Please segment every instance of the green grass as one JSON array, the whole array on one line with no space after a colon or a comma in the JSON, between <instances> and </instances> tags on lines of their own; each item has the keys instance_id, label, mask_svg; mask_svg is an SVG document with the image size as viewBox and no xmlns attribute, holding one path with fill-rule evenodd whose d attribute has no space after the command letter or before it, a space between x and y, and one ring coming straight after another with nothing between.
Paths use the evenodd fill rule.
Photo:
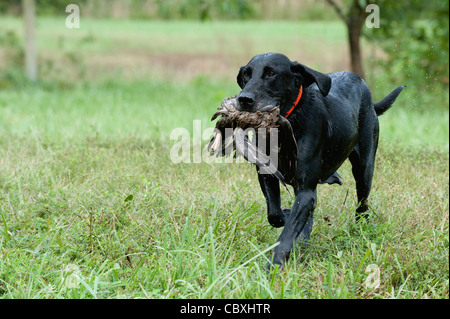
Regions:
<instances>
[{"instance_id":1,"label":"green grass","mask_svg":"<svg viewBox=\"0 0 450 319\"><path fill-rule=\"evenodd\" d=\"M268 274L262 269L281 230L272 228L266 220L265 200L259 188L254 168L247 164L173 164L169 155L173 143L169 136L174 128L181 127L192 133L192 120L201 120L203 128L213 126L209 119L223 98L237 92L238 87L226 73L185 76L180 70L173 78L162 73L115 78L106 69L104 79L85 77L75 82L46 78L36 85L7 85L0 90L0 297L5 298L449 298L448 97L425 93L422 99L434 106L425 109L419 105L412 90L403 92L394 108L381 117L381 139L370 201L372 217L368 223L354 224L355 189L348 161L339 170L344 186L323 186L319 188L311 246L307 249L296 248L283 272ZM128 33L157 25L166 32L181 33L178 28L202 29L203 24L170 22L124 22L123 27ZM298 26L294 23L273 23L271 27L261 26L263 30L281 31ZM56 22L50 19L42 21L43 33L50 33ZM379 269L379 285L370 285L371 269ZM387 93L389 85L381 85L374 91L377 99ZM291 206L292 195L282 191L283 207ZM227 37L234 35L239 43L240 30L237 22ZM82 49L79 60L90 66L89 55ZM169 42L179 37L166 35L167 49L178 44ZM113 21L94 21L100 30ZM115 41L113 33L104 33L104 42ZM249 28L257 22L245 22L242 28ZM116 74L127 74L118 64ZM93 37L100 38L93 28Z\"/></svg>"}]
</instances>

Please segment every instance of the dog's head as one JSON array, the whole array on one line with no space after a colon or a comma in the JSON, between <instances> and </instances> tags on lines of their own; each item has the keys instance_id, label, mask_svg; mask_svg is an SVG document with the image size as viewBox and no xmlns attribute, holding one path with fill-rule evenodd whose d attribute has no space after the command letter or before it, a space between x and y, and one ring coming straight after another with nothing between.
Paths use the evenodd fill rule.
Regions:
<instances>
[{"instance_id":1,"label":"dog's head","mask_svg":"<svg viewBox=\"0 0 450 319\"><path fill-rule=\"evenodd\" d=\"M297 62L289 60L285 55L278 53L266 53L254 56L247 65L241 67L237 77L237 81L242 90L237 97L238 101L237 107L241 111L245 111L254 112L269 105L276 106L280 106L281 114L285 114L292 106L298 95L301 84L305 88L314 83L316 83L322 95L326 96L330 90L331 84L331 78L324 74L311 69Z\"/></svg>"}]
</instances>

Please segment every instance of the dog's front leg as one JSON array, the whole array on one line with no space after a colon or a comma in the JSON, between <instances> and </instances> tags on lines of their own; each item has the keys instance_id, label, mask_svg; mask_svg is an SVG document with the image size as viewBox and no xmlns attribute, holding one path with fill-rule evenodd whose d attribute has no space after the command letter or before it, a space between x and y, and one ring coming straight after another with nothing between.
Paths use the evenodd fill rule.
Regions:
<instances>
[{"instance_id":1,"label":"dog's front leg","mask_svg":"<svg viewBox=\"0 0 450 319\"><path fill-rule=\"evenodd\" d=\"M258 174L258 179L263 193L266 199L267 207L267 215L269 223L274 227L281 227L285 225L285 222L289 215L289 210L281 210L280 187L279 182L277 178L269 174Z\"/></svg>"},{"instance_id":2,"label":"dog's front leg","mask_svg":"<svg viewBox=\"0 0 450 319\"><path fill-rule=\"evenodd\" d=\"M313 222L310 218L316 205L316 189L312 190L302 190L298 192L295 198L295 202L292 208L289 216L286 221L286 225L278 239L279 245L273 250L272 259L272 263L269 263L265 266L269 269L276 265L283 267L285 262L289 259L290 253L296 240L304 228L308 221Z\"/></svg>"}]
</instances>

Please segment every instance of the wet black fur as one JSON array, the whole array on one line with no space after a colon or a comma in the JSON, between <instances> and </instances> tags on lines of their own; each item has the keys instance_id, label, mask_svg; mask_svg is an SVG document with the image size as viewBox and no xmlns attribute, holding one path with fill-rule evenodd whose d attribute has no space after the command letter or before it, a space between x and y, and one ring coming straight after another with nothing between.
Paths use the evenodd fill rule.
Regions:
<instances>
[{"instance_id":1,"label":"wet black fur","mask_svg":"<svg viewBox=\"0 0 450 319\"><path fill-rule=\"evenodd\" d=\"M314 211L316 203L316 190L319 183L341 183L336 171L347 158L351 161L353 175L356 181L356 188L359 205L356 211L357 217L366 216L368 211L367 200L371 189L375 158L378 143L379 131L378 116L390 108L404 86L399 86L380 102L374 104L368 86L358 75L348 72L340 72L324 74L311 69L297 62L290 61L286 56L278 53L267 53L255 56L246 66L242 66L237 77L237 81L242 90L238 96L238 109L242 111L255 111L266 105L280 105L281 114L285 115L292 106L298 94L300 85L303 85L303 95L298 105L288 118L293 130L298 147L298 162L295 180L291 183L295 192L295 201L291 209L281 209L279 182L274 176L258 173L259 182L266 199L268 212L268 222L275 227L285 227L278 239L279 244L273 251L272 262L266 266L281 265L288 259L294 243L297 239L304 241L309 240L312 229Z\"/></svg>"}]
</instances>

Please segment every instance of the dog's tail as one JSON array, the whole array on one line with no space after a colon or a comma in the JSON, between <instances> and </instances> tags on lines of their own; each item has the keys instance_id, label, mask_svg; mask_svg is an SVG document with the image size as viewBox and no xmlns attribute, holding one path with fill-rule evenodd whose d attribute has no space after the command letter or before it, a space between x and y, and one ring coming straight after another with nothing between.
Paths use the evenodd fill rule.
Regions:
<instances>
[{"instance_id":1,"label":"dog's tail","mask_svg":"<svg viewBox=\"0 0 450 319\"><path fill-rule=\"evenodd\" d=\"M384 98L380 101L374 104L374 107L377 115L379 116L381 115L390 108L395 101L398 96L401 92L405 85L401 85L395 89Z\"/></svg>"}]
</instances>

